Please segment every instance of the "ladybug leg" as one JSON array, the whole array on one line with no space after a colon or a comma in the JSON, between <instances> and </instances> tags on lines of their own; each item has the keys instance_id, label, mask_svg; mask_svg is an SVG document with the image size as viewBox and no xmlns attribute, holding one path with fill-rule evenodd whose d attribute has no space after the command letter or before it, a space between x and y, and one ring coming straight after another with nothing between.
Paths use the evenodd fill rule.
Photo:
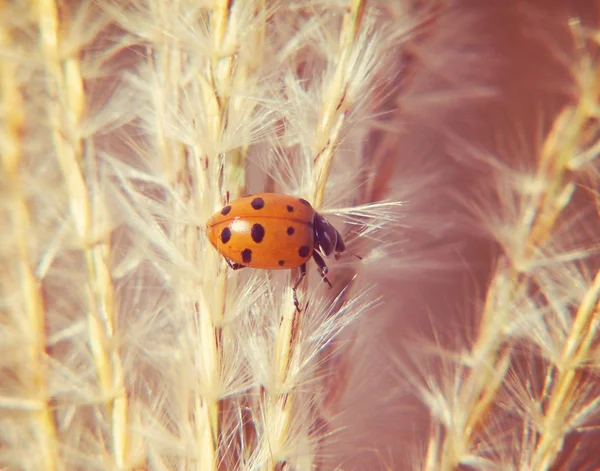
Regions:
<instances>
[{"instance_id":1,"label":"ladybug leg","mask_svg":"<svg viewBox=\"0 0 600 471\"><path fill-rule=\"evenodd\" d=\"M230 260L227 258L225 258L226 261L229 267L234 270L238 270L246 267L245 266L245 265L234 263Z\"/></svg>"},{"instance_id":2,"label":"ladybug leg","mask_svg":"<svg viewBox=\"0 0 600 471\"><path fill-rule=\"evenodd\" d=\"M306 275L307 271L306 268L306 264L304 264L300 266L300 276L293 286L292 288L293 294L294 305L295 305L297 312L301 312L301 310L299 306L299 302L297 296L297 291L296 291L302 281Z\"/></svg>"},{"instance_id":3,"label":"ladybug leg","mask_svg":"<svg viewBox=\"0 0 600 471\"><path fill-rule=\"evenodd\" d=\"M313 257L320 269L322 278L329 286L331 288L332 286L326 275L327 275L328 271L328 268L325 262L321 256L317 251L313 251Z\"/></svg>"}]
</instances>

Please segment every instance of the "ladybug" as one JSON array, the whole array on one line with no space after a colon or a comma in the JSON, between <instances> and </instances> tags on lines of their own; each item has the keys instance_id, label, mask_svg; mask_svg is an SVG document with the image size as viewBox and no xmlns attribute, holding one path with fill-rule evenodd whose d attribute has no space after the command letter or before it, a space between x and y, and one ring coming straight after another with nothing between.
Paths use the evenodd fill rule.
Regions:
<instances>
[{"instance_id":1,"label":"ladybug","mask_svg":"<svg viewBox=\"0 0 600 471\"><path fill-rule=\"evenodd\" d=\"M211 217L206 224L208 238L217 251L223 255L229 267L236 270L246 267L262 269L285 269L300 268L300 276L293 286L294 305L300 312L296 290L305 276L307 262L312 257L318 265L323 280L332 286L327 277L328 269L321 254L328 256L335 250L336 260L345 249L343 239L339 232L304 199L284 194L262 193L238 199L225 206Z\"/></svg>"}]
</instances>

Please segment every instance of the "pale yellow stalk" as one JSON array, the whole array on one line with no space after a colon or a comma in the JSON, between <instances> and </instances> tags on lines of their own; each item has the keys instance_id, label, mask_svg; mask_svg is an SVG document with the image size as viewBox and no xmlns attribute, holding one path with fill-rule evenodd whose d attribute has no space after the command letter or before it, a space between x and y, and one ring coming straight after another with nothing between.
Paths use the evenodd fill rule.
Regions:
<instances>
[{"instance_id":1,"label":"pale yellow stalk","mask_svg":"<svg viewBox=\"0 0 600 471\"><path fill-rule=\"evenodd\" d=\"M146 49L149 68L153 81L152 106L157 120L154 137L157 150L157 157L165 171L166 180L176 195L183 201L188 200L190 175L195 169L188 166L185 145L177 140L170 137L165 124L169 118L170 110L182 100L181 74L185 59L178 40L174 35L164 34L156 43ZM216 470L219 462L218 451L218 443L220 430L218 421L219 411L218 398L198 395L191 401L189 414L193 419L194 435L198 456L202 457L202 464L198 463L197 469ZM198 367L204 381L210 384L219 384L219 354L216 343L216 328L211 315L200 315L196 321L193 317L199 313L210 313L208 301L204 295L199 298L200 310L189 311L190 324L197 322L198 341L204 353L205 362ZM174 244L185 254L193 254L199 252L198 240L194 235L195 229L177 225L170 234ZM150 2L153 17L156 18L159 27L166 28L170 26L168 20L163 25L161 20L171 18L172 10L178 6L163 2ZM195 304L193 299L181 299L178 304L183 309L188 309ZM214 168L216 163L214 158L210 167ZM175 205L176 212L181 207ZM222 275L218 281L224 280ZM175 212L175 217L181 216Z\"/></svg>"},{"instance_id":2,"label":"pale yellow stalk","mask_svg":"<svg viewBox=\"0 0 600 471\"><path fill-rule=\"evenodd\" d=\"M539 438L529 462L532 471L544 471L551 469L563 447L567 435L572 429L572 416L576 409L582 393L581 388L589 372L585 370L590 360L594 355L593 343L597 340L600 315L600 271L598 271L584 296L575 314L568 336L564 342L562 353L555 366L556 375L551 368L545 381L550 386L544 389L544 395L539 400L546 404L539 430ZM556 141L547 140L543 154L547 161L549 156L556 155L556 160L574 170L579 166L588 162L575 161L583 140L588 131L586 124L593 119L597 119L597 111L600 104L600 63L591 60L578 36L581 32L579 22L573 22L572 27L575 33L578 52L581 56L574 72L579 91L578 101L575 106L566 108L556 122L564 132L552 134ZM599 141L591 144L591 148L597 147ZM588 157L594 158L596 152Z\"/></svg>"},{"instance_id":3,"label":"pale yellow stalk","mask_svg":"<svg viewBox=\"0 0 600 471\"><path fill-rule=\"evenodd\" d=\"M585 55L575 74L579 85L578 100L573 106L566 106L557 118L541 149L533 184L534 191L524 199L511 236L520 243L504 246L506 253L500 258L488 291L476 340L464 363L471 368L461 383L451 430L446 430L437 468L443 471L455 470L464 459L469 456L487 422L494 419L489 415L506 380L512 354L508 328L514 320L514 303L528 287L528 281L539 254L554 235L556 222L569 204L575 188L571 175L576 166L574 161L576 152L584 141L585 123L594 116L598 101L598 64L592 64ZM566 344L561 364L556 366L560 372L548 394L553 394L545 413L545 423L532 461L534 470L547 470L560 450L565 431L565 409L570 407L576 373L574 369L589 350L589 336L594 333L590 319L596 313L597 289L594 284L588 293L589 300L581 306L575 321L571 339Z\"/></svg>"},{"instance_id":4,"label":"pale yellow stalk","mask_svg":"<svg viewBox=\"0 0 600 471\"><path fill-rule=\"evenodd\" d=\"M340 141L340 135L348 112L354 103L346 95L349 84L348 69L349 56L360 46L356 40L359 33L365 6L364 0L351 0L347 11L344 16L339 39L339 53L336 59L335 71L325 88L324 100L320 108L313 151L314 155L312 181L309 200L317 211L322 205L331 164ZM302 338L302 326L304 313L298 313L288 296L284 301L277 334L274 354L275 384L280 385L280 390L271 391L267 390L265 395L264 418L266 426L265 435L266 444L264 446L269 452L267 463L263 469L275 471L287 462L285 441L288 437L290 422L295 401L296 369L301 360L295 346L307 340ZM309 464L315 457L307 457Z\"/></svg>"},{"instance_id":5,"label":"pale yellow stalk","mask_svg":"<svg viewBox=\"0 0 600 471\"><path fill-rule=\"evenodd\" d=\"M18 66L13 60L0 57L0 179L9 201L5 229L9 234L8 239L15 249L12 260L5 260L0 271L0 283L6 296L11 290L19 295L14 307L22 311L2 315L25 342L24 347L27 351L24 364L18 366L18 372L24 396L13 402L10 398L0 397L0 416L13 407L19 409L18 403L22 400L28 404L24 427L28 429L34 441L31 447L40 453L39 466L45 470L52 471L60 469L56 427L50 402L51 398L48 388L48 368L46 360L46 322L41 284L35 273L35 261L31 260L30 251L37 245L26 196L23 189L22 175L23 155L21 136L23 132L25 117L22 92L16 79ZM0 47L8 49L15 46L10 32L0 26ZM0 2L0 14L4 10ZM16 352L3 352L10 355Z\"/></svg>"},{"instance_id":6,"label":"pale yellow stalk","mask_svg":"<svg viewBox=\"0 0 600 471\"><path fill-rule=\"evenodd\" d=\"M70 215L75 233L84 255L87 267L87 298L86 302L89 342L98 382L108 414L111 442L109 446L116 465L121 468L128 464L128 403L120 357L114 341L116 318L112 278L108 264L111 249L108 228L97 225L98 221L104 222L105 214L102 198L94 199L95 183L84 173L85 159L84 146L93 149L93 144L82 139L82 124L85 117L85 103L84 80L81 74L80 52L64 47L59 31L58 6L54 0L38 0L35 6L39 25L40 45L46 69L49 100L46 105L57 159L62 172L66 189L69 196ZM62 29L67 26L68 9L62 4Z\"/></svg>"},{"instance_id":7,"label":"pale yellow stalk","mask_svg":"<svg viewBox=\"0 0 600 471\"><path fill-rule=\"evenodd\" d=\"M247 97L239 95L241 90L254 90L257 85L257 72L263 52L266 23L266 12L263 0L252 1L248 3L223 0L214 0L212 4L210 37L211 55L206 62L206 69L199 82L207 109L203 111L208 118L207 135L214 144L221 143L225 132L235 133L235 129L228 129L232 118L240 115L247 116L252 107ZM210 249L203 272L205 280L213 279L215 283L205 284L204 296L211 300L204 308L199 319L201 330L212 333L202 338L206 346L213 349L215 381L223 370L224 350L233 350L237 337L231 325L225 322L226 313L231 307L227 306L228 274L229 270L223 258ZM246 134L243 140L246 145L236 148L231 148L222 154L209 153L207 177L210 184L212 206L208 206L211 213L217 211L228 202L245 195L246 175L246 159L251 136ZM217 402L209 403L211 429L213 438L220 448L222 453L226 453L227 430L223 430L219 422L225 404L220 397ZM215 470L219 463L215 460ZM250 42L251 46L240 41Z\"/></svg>"},{"instance_id":8,"label":"pale yellow stalk","mask_svg":"<svg viewBox=\"0 0 600 471\"><path fill-rule=\"evenodd\" d=\"M226 140L239 131L231 128L230 120L241 115L250 117L252 106L239 91L255 89L257 82L256 69L260 65L266 25L266 13L262 2L234 2L215 0L210 5L208 16L210 23L208 42L210 56L200 60L202 65L192 77L192 89L202 97L202 106L194 111L203 113L205 127L200 144L192 148L191 156L186 159L186 146L169 134L163 124L169 120L174 106L188 99L182 73L189 59L178 41L170 35L163 35L148 51L151 70L159 70L161 82L156 81L155 89L160 90L153 104L158 117L157 140L163 165L169 170L169 181L174 193L184 205L174 205L175 218L185 217L191 206L205 217L219 210L226 202L244 195L246 156L252 137L248 133L240 140L245 143L242 147L232 148ZM204 393L194 398L192 409L198 455L197 470L217 470L228 451L223 440L228 440L229 430L224 430L221 422L226 405L221 394L227 392L225 386L230 379L223 376L227 370L226 353L234 350L237 336L225 319L231 308L227 303L227 291L231 273L224 260L205 240L203 245L199 244L198 228L174 225L171 235L172 242L186 257L195 258L203 246L200 270L202 278L201 291L185 283L181 288L179 305L190 313L187 319L197 335L197 345L190 346L201 350L201 362L197 365L200 381L205 386ZM179 19L171 4L166 6L154 17ZM153 2L155 8L162 9L161 2ZM199 309L189 309L197 303ZM187 293L197 293L190 297Z\"/></svg>"},{"instance_id":9,"label":"pale yellow stalk","mask_svg":"<svg viewBox=\"0 0 600 471\"><path fill-rule=\"evenodd\" d=\"M356 42L360 29L366 4L366 0L351 0L348 10L344 17L339 40L339 54L333 77L327 84L326 91L317 124L315 145L313 150L314 154L313 187L311 191L312 203L316 210L320 209L323 203L326 186L333 157L340 140L340 133L344 124L346 115L354 104L347 94L349 84L348 67L351 54L359 47Z\"/></svg>"},{"instance_id":10,"label":"pale yellow stalk","mask_svg":"<svg viewBox=\"0 0 600 471\"><path fill-rule=\"evenodd\" d=\"M535 471L545 471L551 469L557 457L561 451L567 434L571 429L571 417L576 408L584 378L588 373L583 370L590 356L593 341L597 338L598 328L598 319L600 315L600 272L598 272L593 282L582 301L576 314L569 337L565 342L563 354L556 366L557 373L554 378L548 379L551 383L550 387L545 390L541 401L547 402L540 428L540 436L530 460L530 470Z\"/></svg>"}]
</instances>

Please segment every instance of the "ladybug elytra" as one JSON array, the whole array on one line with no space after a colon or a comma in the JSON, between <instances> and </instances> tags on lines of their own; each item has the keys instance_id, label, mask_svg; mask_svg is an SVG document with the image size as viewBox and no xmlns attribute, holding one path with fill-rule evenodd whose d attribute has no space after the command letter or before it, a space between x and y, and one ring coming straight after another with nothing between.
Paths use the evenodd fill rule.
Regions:
<instances>
[{"instance_id":1,"label":"ladybug elytra","mask_svg":"<svg viewBox=\"0 0 600 471\"><path fill-rule=\"evenodd\" d=\"M327 220L314 210L311 204L306 200L285 194L263 193L239 199L228 204L210 218L206 224L208 237L213 246L222 254L231 268L235 270L247 267L263 269L285 269L300 268L300 276L293 286L294 304L299 311L296 289L306 274L306 264L312 256L319 268L324 281L331 285L327 277L328 269L321 254L327 256L335 251L337 259L346 248L341 235Z\"/></svg>"}]
</instances>

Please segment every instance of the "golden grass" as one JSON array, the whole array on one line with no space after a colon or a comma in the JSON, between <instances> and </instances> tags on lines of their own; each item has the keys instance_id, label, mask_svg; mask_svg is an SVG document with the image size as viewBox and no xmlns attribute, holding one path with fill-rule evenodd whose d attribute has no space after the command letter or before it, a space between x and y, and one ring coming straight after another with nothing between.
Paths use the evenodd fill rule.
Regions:
<instances>
[{"instance_id":1,"label":"golden grass","mask_svg":"<svg viewBox=\"0 0 600 471\"><path fill-rule=\"evenodd\" d=\"M444 1L327 0L322 2L265 0L0 2L0 470L204 470L425 469L433 471L472 469L550 470L573 457L600 466L585 455L586 443L576 435L596 426L600 278L597 265L599 92L598 31L577 17L560 16L572 47L564 54L546 46L571 73L570 96L527 158L503 159L451 133L452 110L490 96L484 78L454 68L450 41L461 37L460 7ZM425 123L441 142L455 142L469 170L482 170L480 201L458 184L455 188L476 226L498 248L470 339L461 323L435 324L433 347L403 343L409 309L400 304L404 282L441 273L447 282L454 267L436 256L445 250L423 244L414 253L403 244L411 238L443 239L450 213L431 209L447 197L448 162L437 166L423 138L421 154L406 146L415 122ZM295 311L291 287L298 271L231 270L205 237L204 222L227 202L257 191L285 192L305 198L345 235L349 254L329 264L332 291L310 270L298 291L302 312ZM417 419L404 403L409 389L425 407L427 417ZM419 87L438 80L436 93L419 95ZM414 364L392 361L406 347ZM457 299L462 310L473 305L472 293ZM438 338L460 334L452 349ZM486 54L474 54L473 64L485 66ZM521 136L503 135L504 140L515 143ZM428 433L413 435L423 422ZM418 302L427 310L432 297ZM447 318L445 310L427 314Z\"/></svg>"}]
</instances>

